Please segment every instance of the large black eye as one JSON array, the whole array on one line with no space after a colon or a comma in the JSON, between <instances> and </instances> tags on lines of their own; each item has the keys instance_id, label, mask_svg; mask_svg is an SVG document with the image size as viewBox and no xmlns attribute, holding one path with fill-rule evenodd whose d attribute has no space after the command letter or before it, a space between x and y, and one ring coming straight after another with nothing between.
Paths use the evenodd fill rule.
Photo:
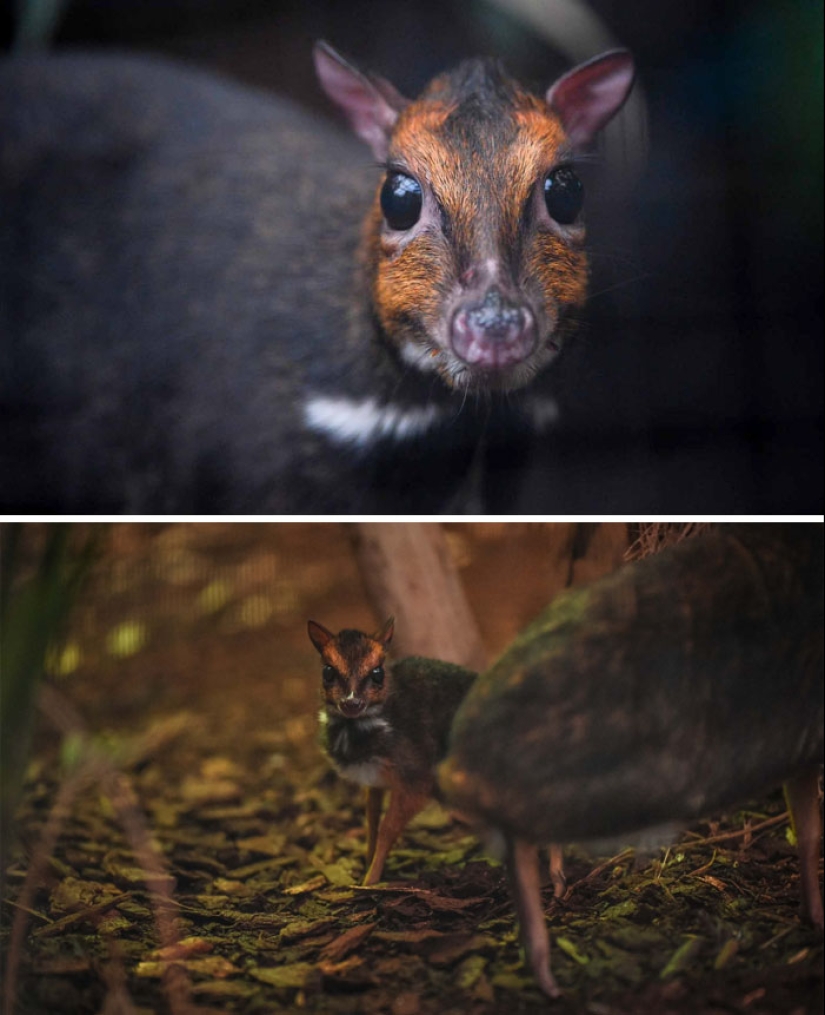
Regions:
<instances>
[{"instance_id":1,"label":"large black eye","mask_svg":"<svg viewBox=\"0 0 825 1015\"><path fill-rule=\"evenodd\" d=\"M370 674L371 681L377 686L382 686L384 682L385 676L384 668L380 666L373 669Z\"/></svg>"},{"instance_id":2,"label":"large black eye","mask_svg":"<svg viewBox=\"0 0 825 1015\"><path fill-rule=\"evenodd\" d=\"M335 685L338 675L336 669L329 665L324 665L322 672L322 679L324 687L329 688Z\"/></svg>"},{"instance_id":3,"label":"large black eye","mask_svg":"<svg viewBox=\"0 0 825 1015\"><path fill-rule=\"evenodd\" d=\"M399 172L390 172L381 188L380 201L382 212L389 227L394 230L403 231L412 227L419 219L422 207L422 193L420 185L414 178Z\"/></svg>"},{"instance_id":4,"label":"large black eye","mask_svg":"<svg viewBox=\"0 0 825 1015\"><path fill-rule=\"evenodd\" d=\"M553 219L560 224L565 225L573 223L581 211L584 197L583 186L579 178L571 168L563 166L552 171L545 180L544 189L544 196L548 212Z\"/></svg>"}]
</instances>

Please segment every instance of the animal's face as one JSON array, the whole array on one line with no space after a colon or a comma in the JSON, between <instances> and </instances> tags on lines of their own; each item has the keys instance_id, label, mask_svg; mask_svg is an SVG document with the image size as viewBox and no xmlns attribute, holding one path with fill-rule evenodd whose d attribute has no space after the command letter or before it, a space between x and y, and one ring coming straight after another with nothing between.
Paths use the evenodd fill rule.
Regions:
<instances>
[{"instance_id":1,"label":"animal's face","mask_svg":"<svg viewBox=\"0 0 825 1015\"><path fill-rule=\"evenodd\" d=\"M377 712L386 699L389 689L389 674L385 671L386 646L392 636L392 626L386 627L377 635L371 636L355 630L344 630L335 635L311 620L308 626L309 636L319 653L322 661L321 685L323 698L328 711L336 712L349 719L364 717Z\"/></svg>"},{"instance_id":2,"label":"animal's face","mask_svg":"<svg viewBox=\"0 0 825 1015\"><path fill-rule=\"evenodd\" d=\"M472 60L435 79L419 99L409 103L385 80L360 73L323 43L314 50L320 82L382 164L385 171L366 225L367 258L370 265L374 313L402 361L422 372L438 374L449 386L461 390L509 390L521 387L557 356L571 328L574 312L585 301L588 268L584 251L583 192L572 161L621 106L633 83L633 63L626 51L611 51L563 75L541 99L518 86L493 60Z\"/></svg>"},{"instance_id":3,"label":"animal's face","mask_svg":"<svg viewBox=\"0 0 825 1015\"><path fill-rule=\"evenodd\" d=\"M463 66L463 79L438 78L424 96L403 110L390 137L386 173L378 194L372 224L373 302L385 333L396 344L402 359L424 371L437 372L451 387L472 389L521 387L558 355L570 325L571 312L586 300L588 266L583 247L582 188L572 164L573 152L560 123L545 102L525 92L498 74L494 65L478 62Z\"/></svg>"}]
</instances>

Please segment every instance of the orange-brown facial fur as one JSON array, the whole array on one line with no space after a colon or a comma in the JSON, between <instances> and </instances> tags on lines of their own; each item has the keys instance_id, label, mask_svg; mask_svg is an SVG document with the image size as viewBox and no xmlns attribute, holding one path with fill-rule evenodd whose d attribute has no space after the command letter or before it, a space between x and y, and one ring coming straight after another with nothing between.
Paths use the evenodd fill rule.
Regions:
<instances>
[{"instance_id":1,"label":"orange-brown facial fur","mask_svg":"<svg viewBox=\"0 0 825 1015\"><path fill-rule=\"evenodd\" d=\"M563 226L551 220L543 206L543 187L549 171L570 161L572 153L559 120L544 101L523 90L490 61L470 61L433 82L423 96L401 111L390 138L387 167L408 173L418 181L424 193L421 221L407 232L392 231L384 220L378 199L367 226L375 311L384 331L408 362L438 373L448 385L462 389L520 388L557 355L569 328L571 313L585 302L588 272L582 220ZM458 307L480 302L493 286L509 304L527 307L535 323L535 345L523 360L497 368L477 368L461 359L451 346L450 326Z\"/></svg>"},{"instance_id":2,"label":"orange-brown facial fur","mask_svg":"<svg viewBox=\"0 0 825 1015\"><path fill-rule=\"evenodd\" d=\"M356 630L344 630L334 636L319 625L310 622L310 637L318 650L323 663L322 678L322 693L327 709L339 713L347 718L356 718L367 715L387 699L389 675L383 670L386 658L386 643Z\"/></svg>"}]
</instances>

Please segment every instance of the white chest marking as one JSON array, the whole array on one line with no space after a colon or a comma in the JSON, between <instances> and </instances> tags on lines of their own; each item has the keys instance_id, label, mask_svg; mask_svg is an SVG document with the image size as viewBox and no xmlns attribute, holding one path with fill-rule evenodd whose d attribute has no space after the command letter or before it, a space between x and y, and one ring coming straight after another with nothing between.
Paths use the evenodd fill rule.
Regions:
<instances>
[{"instance_id":1,"label":"white chest marking","mask_svg":"<svg viewBox=\"0 0 825 1015\"><path fill-rule=\"evenodd\" d=\"M377 759L355 764L335 767L344 778L365 786L379 787L387 785L383 773L383 766Z\"/></svg>"},{"instance_id":2,"label":"white chest marking","mask_svg":"<svg viewBox=\"0 0 825 1015\"><path fill-rule=\"evenodd\" d=\"M376 730L380 730L388 732L392 729L390 722L386 719L379 716L368 715L363 718L353 721L357 724L360 731L364 732Z\"/></svg>"},{"instance_id":3,"label":"white chest marking","mask_svg":"<svg viewBox=\"0 0 825 1015\"><path fill-rule=\"evenodd\" d=\"M310 396L303 406L305 424L311 429L324 434L337 443L365 447L382 438L390 438L400 442L423 434L443 416L442 410L435 405L407 408L390 403L381 406L374 397L360 399L345 397Z\"/></svg>"},{"instance_id":4,"label":"white chest marking","mask_svg":"<svg viewBox=\"0 0 825 1015\"><path fill-rule=\"evenodd\" d=\"M357 729L358 733L377 731L392 732L391 722L380 715L366 715L358 719L347 720L337 723L330 746L334 752L341 754L346 753L350 746L350 735ZM364 786L383 787L387 785L381 759L376 757L350 764L340 764L331 758L336 769L344 778ZM318 716L321 725L328 728L331 716L323 706L319 711Z\"/></svg>"}]
</instances>

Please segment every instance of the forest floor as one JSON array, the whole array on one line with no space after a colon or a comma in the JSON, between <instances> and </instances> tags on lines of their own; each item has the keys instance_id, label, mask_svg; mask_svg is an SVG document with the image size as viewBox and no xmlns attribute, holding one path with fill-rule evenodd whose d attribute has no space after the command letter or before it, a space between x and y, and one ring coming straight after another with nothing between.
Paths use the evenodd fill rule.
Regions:
<instances>
[{"instance_id":1,"label":"forest floor","mask_svg":"<svg viewBox=\"0 0 825 1015\"><path fill-rule=\"evenodd\" d=\"M55 663L54 687L84 718L90 737L59 737L43 722L36 737L18 821L19 841L7 871L0 941L7 958L12 917L23 903L29 927L20 957L16 1012L42 1015L167 1012L171 993L191 1012L251 1015L285 1012L426 1015L517 1013L814 1015L823 1009L823 939L798 919L798 866L780 791L697 825L651 857L597 856L575 847L566 851L567 894L555 901L548 881L544 894L556 976L565 994L551 1005L536 988L521 958L502 866L490 859L472 834L433 803L413 822L390 855L382 885L362 889L364 842L362 795L335 775L317 748L318 663L304 630L308 616L330 626L375 627L342 525L116 526L77 611L66 647ZM450 541L492 653L498 651L559 585L545 526L450 526ZM100 782L81 788L70 803L44 871L29 902L20 902L25 876L57 796L92 750L124 774L169 873L164 893L151 895L124 828L123 805ZM156 916L170 913L182 943L162 949Z\"/></svg>"}]
</instances>

